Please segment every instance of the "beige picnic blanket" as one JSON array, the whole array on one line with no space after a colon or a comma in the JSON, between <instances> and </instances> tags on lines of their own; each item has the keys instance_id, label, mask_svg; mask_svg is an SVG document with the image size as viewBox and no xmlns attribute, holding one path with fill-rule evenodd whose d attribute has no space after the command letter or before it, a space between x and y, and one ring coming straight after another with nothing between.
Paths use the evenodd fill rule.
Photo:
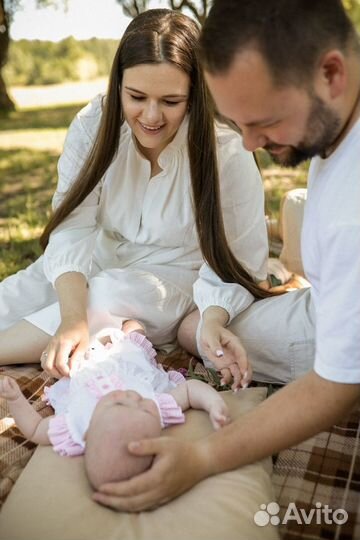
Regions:
<instances>
[{"instance_id":1,"label":"beige picnic blanket","mask_svg":"<svg viewBox=\"0 0 360 540\"><path fill-rule=\"evenodd\" d=\"M360 403L342 422L326 432L321 433L305 442L282 452L275 458L272 480L279 509L279 530L284 540L316 540L320 539L337 540L360 540ZM6 403L0 399L0 505L3 503L35 450L35 445L25 440L14 425L13 419L9 417ZM36 409L44 416L51 414L52 410L41 401L44 386L52 383L38 365L0 367L0 374L5 374L16 378L24 393ZM300 523L294 518L286 523L282 523L290 504L295 505L299 512L302 508L306 513L316 506L320 502L323 508L326 504L332 509L345 509L348 514L348 520L345 524L326 523L323 518L319 524L314 518L310 524ZM211 372L205 369L202 364L190 358L184 351L178 351L175 355L161 359L166 366L175 369L187 369L191 363L190 376L199 376L214 386L218 383Z\"/></svg>"}]
</instances>

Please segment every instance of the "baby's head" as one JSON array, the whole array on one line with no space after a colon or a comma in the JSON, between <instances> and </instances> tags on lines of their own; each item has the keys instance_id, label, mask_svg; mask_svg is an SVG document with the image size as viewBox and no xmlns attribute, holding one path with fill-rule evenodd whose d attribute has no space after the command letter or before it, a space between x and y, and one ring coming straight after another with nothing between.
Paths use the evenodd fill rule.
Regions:
<instances>
[{"instance_id":1,"label":"baby's head","mask_svg":"<svg viewBox=\"0 0 360 540\"><path fill-rule=\"evenodd\" d=\"M85 467L90 482L96 490L101 484L108 482L114 482L127 479L140 473L150 467L152 460L152 456L138 457L129 453L127 447L129 442L159 436L161 429L160 415L156 403L150 399L144 399L137 392L130 390L125 391L117 390L104 396L98 403L93 414L86 436Z\"/></svg>"}]
</instances>

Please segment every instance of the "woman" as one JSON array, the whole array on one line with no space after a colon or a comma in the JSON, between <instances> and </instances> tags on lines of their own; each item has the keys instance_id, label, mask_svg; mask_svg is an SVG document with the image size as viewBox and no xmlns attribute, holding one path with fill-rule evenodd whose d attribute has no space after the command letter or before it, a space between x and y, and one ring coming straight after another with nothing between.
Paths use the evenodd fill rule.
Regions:
<instances>
[{"instance_id":1,"label":"woman","mask_svg":"<svg viewBox=\"0 0 360 540\"><path fill-rule=\"evenodd\" d=\"M149 10L132 21L124 34L114 60L107 95L96 98L78 114L70 127L59 164L59 182L53 201L54 213L41 238L45 254L28 268L5 280L0 286L0 363L35 362L41 357L42 365L53 377L67 376L72 365L88 348L89 334L104 326L120 325L123 318L135 318L144 325L149 338L157 348L168 350L173 346L178 325L182 318L193 310L192 287L204 258L209 263L202 268L200 280L216 274L224 281L236 282L241 291L240 299L234 308L238 312L250 305L254 298L267 296L254 282L266 279L267 240L263 209L263 194L261 180L252 155L243 149L240 136L228 127L214 122L213 110L200 67L197 50L199 29L196 23L181 13L168 10ZM207 286L206 302L218 304L218 286ZM243 369L243 385L248 382ZM240 377L239 373L231 369L232 374Z\"/></svg>"}]
</instances>

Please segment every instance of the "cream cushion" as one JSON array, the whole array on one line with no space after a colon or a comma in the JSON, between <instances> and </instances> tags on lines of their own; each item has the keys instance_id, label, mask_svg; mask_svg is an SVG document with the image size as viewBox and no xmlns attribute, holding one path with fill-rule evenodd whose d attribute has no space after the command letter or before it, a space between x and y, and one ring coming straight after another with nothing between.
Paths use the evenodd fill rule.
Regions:
<instances>
[{"instance_id":1,"label":"cream cushion","mask_svg":"<svg viewBox=\"0 0 360 540\"><path fill-rule=\"evenodd\" d=\"M118 513L97 504L91 500L91 490L84 473L83 458L65 458L55 454L51 447L38 447L35 453L14 487L0 514L0 538L6 540L198 540L271 540L279 538L277 529L271 525L260 527L254 523L254 515L263 503L275 501L270 479L271 459L206 479L178 498L153 511L136 514ZM178 438L195 439L210 433L212 429L207 414L202 411L189 410L185 424L167 429L166 434ZM237 393L223 392L234 420L258 404L266 395L266 388L252 388Z\"/></svg>"}]
</instances>

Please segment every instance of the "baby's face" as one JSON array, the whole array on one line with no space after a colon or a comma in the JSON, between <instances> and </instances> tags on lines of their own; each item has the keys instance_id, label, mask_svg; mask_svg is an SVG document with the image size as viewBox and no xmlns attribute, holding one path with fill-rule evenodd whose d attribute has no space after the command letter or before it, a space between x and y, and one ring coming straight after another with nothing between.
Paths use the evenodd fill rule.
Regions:
<instances>
[{"instance_id":1,"label":"baby's face","mask_svg":"<svg viewBox=\"0 0 360 540\"><path fill-rule=\"evenodd\" d=\"M96 411L99 415L99 412L104 413L105 411L110 412L111 409L115 409L120 406L139 411L154 417L159 421L160 421L158 408L153 400L144 398L138 393L132 390L115 390L105 395L98 403L96 407Z\"/></svg>"}]
</instances>

